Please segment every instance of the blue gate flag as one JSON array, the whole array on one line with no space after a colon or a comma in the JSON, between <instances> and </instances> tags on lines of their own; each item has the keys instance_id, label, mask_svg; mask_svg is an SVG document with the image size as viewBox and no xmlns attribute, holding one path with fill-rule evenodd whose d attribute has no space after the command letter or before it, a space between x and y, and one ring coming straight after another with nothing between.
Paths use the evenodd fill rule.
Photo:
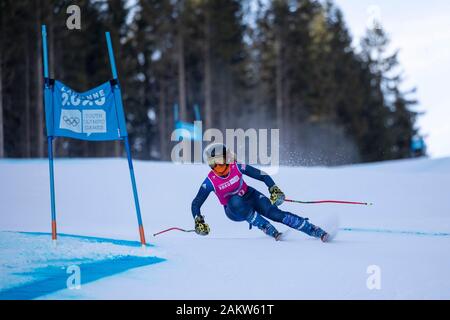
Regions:
<instances>
[{"instance_id":1,"label":"blue gate flag","mask_svg":"<svg viewBox=\"0 0 450 320\"><path fill-rule=\"evenodd\" d=\"M67 137L84 140L104 141L107 140L120 140L127 135L126 125L123 110L121 98L120 88L117 82L107 82L91 90L81 93L75 91L60 81L54 81L53 86L46 86L45 98L47 134L48 136L63 137Z\"/></svg>"},{"instance_id":2,"label":"blue gate flag","mask_svg":"<svg viewBox=\"0 0 450 320\"><path fill-rule=\"evenodd\" d=\"M144 228L143 226L135 178L122 101L121 91L118 79L110 33L105 33L110 63L113 79L91 90L81 93L77 92L59 81L49 78L48 65L47 38L46 26L42 24L42 49L44 80L44 95L48 148L52 229L52 240L57 240L57 234L55 194L53 155L53 141L55 137L69 137L74 139L103 141L108 140L122 140L125 146L137 217L141 244L146 245Z\"/></svg>"},{"instance_id":3,"label":"blue gate flag","mask_svg":"<svg viewBox=\"0 0 450 320\"><path fill-rule=\"evenodd\" d=\"M202 129L200 125L199 127L198 122L197 122L193 124L187 122L177 121L175 124L175 140L179 140L184 139L195 141L202 141Z\"/></svg>"}]
</instances>

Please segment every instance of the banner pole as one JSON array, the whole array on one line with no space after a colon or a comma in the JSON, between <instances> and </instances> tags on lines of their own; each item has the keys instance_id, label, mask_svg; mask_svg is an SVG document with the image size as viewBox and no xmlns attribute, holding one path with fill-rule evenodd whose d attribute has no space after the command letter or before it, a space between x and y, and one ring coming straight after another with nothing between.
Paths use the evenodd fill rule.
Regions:
<instances>
[{"instance_id":1,"label":"banner pole","mask_svg":"<svg viewBox=\"0 0 450 320\"><path fill-rule=\"evenodd\" d=\"M144 229L141 214L136 183L134 171L129 143L128 136L126 133L123 137L123 138L127 155L129 169L132 186L135 205L138 223L139 229L140 241L143 246L147 245L146 244ZM117 70L116 67L110 32L105 32L108 50L110 64L113 77L114 80L118 80ZM121 104L121 101L118 102ZM122 106L119 107L122 108Z\"/></svg>"},{"instance_id":2,"label":"banner pole","mask_svg":"<svg viewBox=\"0 0 450 320\"><path fill-rule=\"evenodd\" d=\"M106 37L108 50L110 62L111 69L113 77L113 79L117 79L118 78L115 61L110 34L109 32L106 32Z\"/></svg>"},{"instance_id":3,"label":"banner pole","mask_svg":"<svg viewBox=\"0 0 450 320\"><path fill-rule=\"evenodd\" d=\"M48 152L50 180L50 189L51 211L51 220L52 240L56 242L57 236L56 218L55 199L54 176L53 153L53 136L47 136L48 146ZM42 37L42 51L43 64L44 80L44 86L43 90L49 90L49 82L48 61L47 38L46 25L42 25L41 29Z\"/></svg>"},{"instance_id":4,"label":"banner pole","mask_svg":"<svg viewBox=\"0 0 450 320\"><path fill-rule=\"evenodd\" d=\"M42 25L41 29L42 35L43 53L44 74L44 76L45 80L46 79L49 77L48 70L48 63L47 44L47 38L46 25Z\"/></svg>"},{"instance_id":5,"label":"banner pole","mask_svg":"<svg viewBox=\"0 0 450 320\"><path fill-rule=\"evenodd\" d=\"M198 104L195 104L194 106L195 120L197 121L201 121L201 117L199 108Z\"/></svg>"},{"instance_id":6,"label":"banner pole","mask_svg":"<svg viewBox=\"0 0 450 320\"><path fill-rule=\"evenodd\" d=\"M137 216L139 229L140 239L142 245L145 246L146 244L145 235L142 220L137 190L135 178L134 171L129 144L128 136L125 136L124 139L128 162L133 191L134 198Z\"/></svg>"},{"instance_id":7,"label":"banner pole","mask_svg":"<svg viewBox=\"0 0 450 320\"><path fill-rule=\"evenodd\" d=\"M49 135L48 140L48 153L49 161L50 183L50 189L51 201L52 231L52 240L56 240L57 238L56 220L55 199L54 178L53 154L53 137Z\"/></svg>"}]
</instances>

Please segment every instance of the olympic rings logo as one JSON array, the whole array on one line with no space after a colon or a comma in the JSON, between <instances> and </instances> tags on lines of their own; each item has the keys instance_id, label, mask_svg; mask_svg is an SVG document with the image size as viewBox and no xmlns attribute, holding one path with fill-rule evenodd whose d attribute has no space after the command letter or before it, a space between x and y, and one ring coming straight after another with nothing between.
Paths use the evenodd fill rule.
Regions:
<instances>
[{"instance_id":1,"label":"olympic rings logo","mask_svg":"<svg viewBox=\"0 0 450 320\"><path fill-rule=\"evenodd\" d=\"M71 117L63 116L63 121L68 125L73 126L71 127L75 127L80 123L80 119L77 117Z\"/></svg>"}]
</instances>

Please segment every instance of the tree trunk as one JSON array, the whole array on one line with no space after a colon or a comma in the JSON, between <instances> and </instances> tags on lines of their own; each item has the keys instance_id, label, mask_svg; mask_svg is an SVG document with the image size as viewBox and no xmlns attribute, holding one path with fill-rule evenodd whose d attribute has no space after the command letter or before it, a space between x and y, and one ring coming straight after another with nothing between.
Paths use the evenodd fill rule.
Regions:
<instances>
[{"instance_id":1,"label":"tree trunk","mask_svg":"<svg viewBox=\"0 0 450 320\"><path fill-rule=\"evenodd\" d=\"M166 91L165 83L162 79L162 81L160 81L159 104L159 128L160 150L160 157L161 161L166 159L167 144L168 135L167 137L166 110Z\"/></svg>"},{"instance_id":2,"label":"tree trunk","mask_svg":"<svg viewBox=\"0 0 450 320\"><path fill-rule=\"evenodd\" d=\"M187 118L186 93L186 86L185 65L184 52L183 17L183 13L184 5L183 0L180 0L178 7L178 23L177 46L178 74L178 80L179 102L180 109L179 112L179 119L182 121L187 121L186 116Z\"/></svg>"},{"instance_id":3,"label":"tree trunk","mask_svg":"<svg viewBox=\"0 0 450 320\"><path fill-rule=\"evenodd\" d=\"M122 144L121 140L117 140L115 141L114 142L114 153L115 157L120 157L121 155L121 142Z\"/></svg>"},{"instance_id":4,"label":"tree trunk","mask_svg":"<svg viewBox=\"0 0 450 320\"><path fill-rule=\"evenodd\" d=\"M281 41L279 32L278 31L275 42L276 58L276 106L277 128L281 129L283 124L283 94L283 65L282 54Z\"/></svg>"},{"instance_id":5,"label":"tree trunk","mask_svg":"<svg viewBox=\"0 0 450 320\"><path fill-rule=\"evenodd\" d=\"M31 157L31 145L30 124L30 114L31 110L30 106L31 102L30 92L31 88L30 83L30 44L29 46L30 40L27 34L25 37L26 38L25 67L25 110L24 114L25 128L24 140L25 138L25 150L24 154L26 158Z\"/></svg>"},{"instance_id":6,"label":"tree trunk","mask_svg":"<svg viewBox=\"0 0 450 320\"><path fill-rule=\"evenodd\" d=\"M204 54L205 58L204 83L205 96L204 115L203 122L204 120L204 128L207 129L211 127L212 116L211 112L212 106L212 92L211 61L211 33L210 10L208 6L205 9L206 18L205 25L205 39Z\"/></svg>"},{"instance_id":7,"label":"tree trunk","mask_svg":"<svg viewBox=\"0 0 450 320\"><path fill-rule=\"evenodd\" d=\"M179 121L187 121L187 106L186 75L185 68L184 45L184 35L183 28L184 28L182 16L183 16L183 10L184 4L182 0L181 0L180 5L178 25L177 45L178 65L178 82L179 104ZM188 150L191 141L183 138L184 150Z\"/></svg>"},{"instance_id":8,"label":"tree trunk","mask_svg":"<svg viewBox=\"0 0 450 320\"><path fill-rule=\"evenodd\" d=\"M179 119L182 121L187 121L186 116L187 116L186 95L185 69L184 52L184 42L182 34L181 35L181 31L178 36L178 74L179 99L179 104L180 108L179 113Z\"/></svg>"},{"instance_id":9,"label":"tree trunk","mask_svg":"<svg viewBox=\"0 0 450 320\"><path fill-rule=\"evenodd\" d=\"M42 54L42 39L38 31L37 32L37 48L36 55L37 67L36 74L37 78L36 85L36 102L37 106L36 113L36 119L37 123L36 127L37 147L37 157L44 157L44 125L43 127L44 120L43 97L43 89ZM38 0L35 2L36 6L36 30L39 30L40 30L41 26L41 12L40 7L42 2Z\"/></svg>"}]
</instances>

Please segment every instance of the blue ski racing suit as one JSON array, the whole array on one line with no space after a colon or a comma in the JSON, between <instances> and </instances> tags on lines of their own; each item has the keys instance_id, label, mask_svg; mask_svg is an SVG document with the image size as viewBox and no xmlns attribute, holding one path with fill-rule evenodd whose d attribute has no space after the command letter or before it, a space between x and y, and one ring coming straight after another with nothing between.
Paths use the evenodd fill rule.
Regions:
<instances>
[{"instance_id":1,"label":"blue ski racing suit","mask_svg":"<svg viewBox=\"0 0 450 320\"><path fill-rule=\"evenodd\" d=\"M249 223L249 227L255 226L268 235L277 239L280 234L272 224L267 220L269 219L305 233L316 238L321 238L326 232L309 222L308 219L280 209L269 200L264 194L249 186L247 186L245 193L232 195L224 206L225 213L229 219L238 222L245 221ZM191 210L194 218L201 215L200 209L203 204L211 192L215 191L215 187L208 176L203 182L196 196L192 202ZM264 182L269 189L276 185L270 176L253 166L236 163L239 170L242 174L263 182Z\"/></svg>"}]
</instances>

